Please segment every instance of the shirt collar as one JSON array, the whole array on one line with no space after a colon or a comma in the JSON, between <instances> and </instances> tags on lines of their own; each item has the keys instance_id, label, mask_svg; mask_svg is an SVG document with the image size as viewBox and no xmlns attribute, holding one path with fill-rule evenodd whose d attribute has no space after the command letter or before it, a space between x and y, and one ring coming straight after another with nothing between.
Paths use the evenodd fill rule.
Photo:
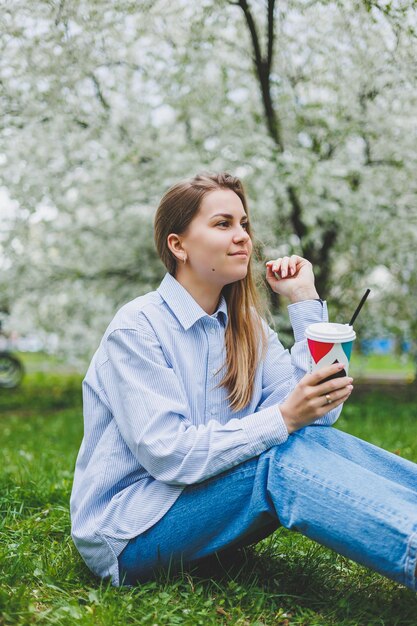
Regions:
<instances>
[{"instance_id":1,"label":"shirt collar","mask_svg":"<svg viewBox=\"0 0 417 626\"><path fill-rule=\"evenodd\" d=\"M212 316L209 316L194 299L191 295L171 274L167 273L161 283L157 290L158 292L173 312L185 330L187 330L200 319L204 317L217 317L221 321L223 321L225 327L227 323L227 303L222 293L218 307Z\"/></svg>"}]
</instances>

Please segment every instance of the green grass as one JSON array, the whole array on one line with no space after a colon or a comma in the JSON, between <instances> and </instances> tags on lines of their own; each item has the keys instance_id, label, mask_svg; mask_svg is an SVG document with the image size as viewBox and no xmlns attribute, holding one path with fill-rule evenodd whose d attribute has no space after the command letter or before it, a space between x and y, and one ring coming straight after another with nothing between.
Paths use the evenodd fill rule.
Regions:
<instances>
[{"instance_id":1,"label":"green grass","mask_svg":"<svg viewBox=\"0 0 417 626\"><path fill-rule=\"evenodd\" d=\"M400 374L410 381L415 377L415 365L410 355L405 354L401 355L396 355L392 354L384 355L373 354L365 355L353 352L351 361L350 372L355 377L371 376L375 374L392 374L396 375Z\"/></svg>"},{"instance_id":2,"label":"green grass","mask_svg":"<svg viewBox=\"0 0 417 626\"><path fill-rule=\"evenodd\" d=\"M44 352L18 352L14 354L23 362L25 370L28 374L43 372L51 373L70 374L76 374L78 370L76 366L68 363L64 358L60 358L56 355L48 354Z\"/></svg>"},{"instance_id":3,"label":"green grass","mask_svg":"<svg viewBox=\"0 0 417 626\"><path fill-rule=\"evenodd\" d=\"M352 375L357 376L386 373L403 374L406 378L413 379L415 371L415 365L410 355L406 354L399 355L393 354L382 355L370 353L368 356L354 351L352 355L351 364ZM69 364L55 356L40 352L32 353L26 352L16 354L22 361L28 374L42 372L46 373L77 374L77 367L68 365Z\"/></svg>"},{"instance_id":4,"label":"green grass","mask_svg":"<svg viewBox=\"0 0 417 626\"><path fill-rule=\"evenodd\" d=\"M417 595L294 533L281 529L254 548L249 548L230 557L175 576L161 576L158 580L133 589L118 589L96 579L86 568L71 541L68 505L74 463L82 435L80 376L60 377L43 373L28 375L22 388L13 392L0 390L0 430L3 458L0 468L1 537L0 544L0 624L58 624L113 625L117 624L210 626L230 624L234 626L290 625L319 626L387 625L416 626ZM393 397L376 393L352 399L346 406L338 426L417 462L417 410L414 396Z\"/></svg>"}]
</instances>

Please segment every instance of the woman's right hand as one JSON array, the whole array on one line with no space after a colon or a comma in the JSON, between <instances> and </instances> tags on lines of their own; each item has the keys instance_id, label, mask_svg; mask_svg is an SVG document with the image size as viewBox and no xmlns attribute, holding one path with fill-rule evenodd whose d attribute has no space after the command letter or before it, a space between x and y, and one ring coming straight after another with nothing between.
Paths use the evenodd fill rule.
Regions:
<instances>
[{"instance_id":1,"label":"woman's right hand","mask_svg":"<svg viewBox=\"0 0 417 626\"><path fill-rule=\"evenodd\" d=\"M338 363L327 367L321 368L311 374L306 374L295 387L286 399L280 406L280 410L287 427L289 434L308 425L338 406L348 399L353 388L352 383L353 379L349 377L341 377L322 382L326 378L339 372L344 368L343 364Z\"/></svg>"}]
</instances>

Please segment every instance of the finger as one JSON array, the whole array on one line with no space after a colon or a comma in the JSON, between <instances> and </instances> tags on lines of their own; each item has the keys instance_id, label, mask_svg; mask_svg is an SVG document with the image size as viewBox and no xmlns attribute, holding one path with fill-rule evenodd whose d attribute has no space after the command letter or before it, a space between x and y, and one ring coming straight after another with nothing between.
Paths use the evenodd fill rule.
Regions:
<instances>
[{"instance_id":1,"label":"finger","mask_svg":"<svg viewBox=\"0 0 417 626\"><path fill-rule=\"evenodd\" d=\"M289 266L290 258L287 256L282 259L281 267L281 271L280 273L282 278L286 278L288 276L289 270Z\"/></svg>"},{"instance_id":2,"label":"finger","mask_svg":"<svg viewBox=\"0 0 417 626\"><path fill-rule=\"evenodd\" d=\"M270 265L266 265L266 276L267 278L271 278L273 277L273 273Z\"/></svg>"},{"instance_id":3,"label":"finger","mask_svg":"<svg viewBox=\"0 0 417 626\"><path fill-rule=\"evenodd\" d=\"M293 275L297 272L297 264L298 260L302 257L298 257L297 255L293 255L290 257L289 268L290 274Z\"/></svg>"},{"instance_id":4,"label":"finger","mask_svg":"<svg viewBox=\"0 0 417 626\"><path fill-rule=\"evenodd\" d=\"M344 388L319 396L318 401L320 402L320 406L333 408L333 407L338 405L339 403L344 401L344 398L349 396L353 389L353 385L349 385Z\"/></svg>"},{"instance_id":5,"label":"finger","mask_svg":"<svg viewBox=\"0 0 417 626\"><path fill-rule=\"evenodd\" d=\"M275 274L272 268L273 267L272 265L268 265L266 268L266 278L272 280L270 279L275 280L279 279L279 276Z\"/></svg>"},{"instance_id":6,"label":"finger","mask_svg":"<svg viewBox=\"0 0 417 626\"><path fill-rule=\"evenodd\" d=\"M346 376L341 377L337 377L323 383L316 385L316 389L320 395L324 395L340 389L344 389L353 382L353 378Z\"/></svg>"},{"instance_id":7,"label":"finger","mask_svg":"<svg viewBox=\"0 0 417 626\"><path fill-rule=\"evenodd\" d=\"M324 367L320 368L308 376L309 378L308 382L313 385L317 385L326 378L339 372L344 369L345 365L342 363L336 363L329 366Z\"/></svg>"},{"instance_id":8,"label":"finger","mask_svg":"<svg viewBox=\"0 0 417 626\"><path fill-rule=\"evenodd\" d=\"M318 408L317 413L318 418L324 416L330 411L336 408L348 400L351 394L352 390L348 390L342 395L338 395L338 397L332 398L331 404L326 401L322 402L320 407Z\"/></svg>"},{"instance_id":9,"label":"finger","mask_svg":"<svg viewBox=\"0 0 417 626\"><path fill-rule=\"evenodd\" d=\"M295 255L295 254L291 256L291 259L295 259L294 260L297 265L300 264L308 262L307 259L304 258L298 255Z\"/></svg>"},{"instance_id":10,"label":"finger","mask_svg":"<svg viewBox=\"0 0 417 626\"><path fill-rule=\"evenodd\" d=\"M277 279L281 278L281 268L282 258L279 258L275 260L272 266L272 270L275 275L275 276Z\"/></svg>"}]
</instances>

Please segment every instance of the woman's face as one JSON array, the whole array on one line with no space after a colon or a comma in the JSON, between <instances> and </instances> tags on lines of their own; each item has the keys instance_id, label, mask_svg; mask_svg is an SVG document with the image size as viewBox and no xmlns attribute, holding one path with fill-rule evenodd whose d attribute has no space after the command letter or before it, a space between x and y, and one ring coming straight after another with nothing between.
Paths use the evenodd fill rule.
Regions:
<instances>
[{"instance_id":1,"label":"woman's face","mask_svg":"<svg viewBox=\"0 0 417 626\"><path fill-rule=\"evenodd\" d=\"M187 262L181 269L189 274L188 278L192 278L222 287L227 284L243 279L246 275L252 248L252 242L247 231L248 220L241 200L232 190L220 189L208 193L204 197L199 210L184 234L179 237L187 257Z\"/></svg>"}]
</instances>

